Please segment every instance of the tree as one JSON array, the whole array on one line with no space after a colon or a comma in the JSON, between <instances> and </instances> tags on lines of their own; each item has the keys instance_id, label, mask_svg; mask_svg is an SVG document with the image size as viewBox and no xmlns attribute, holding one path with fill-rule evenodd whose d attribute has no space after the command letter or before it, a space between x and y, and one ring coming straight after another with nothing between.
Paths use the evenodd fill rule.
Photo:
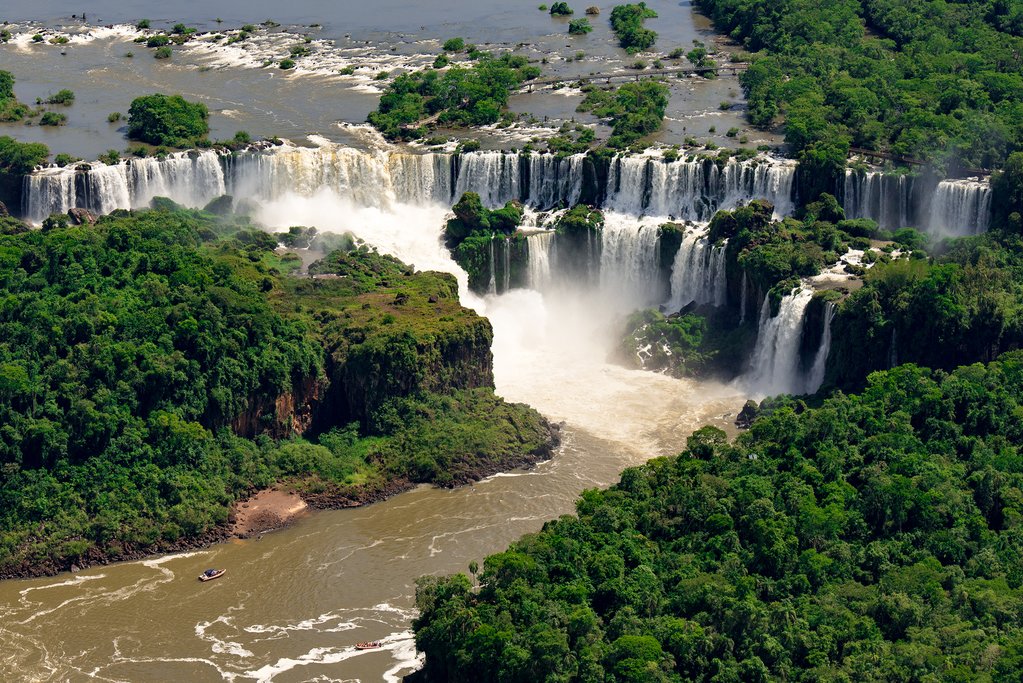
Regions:
<instances>
[{"instance_id":1,"label":"tree","mask_svg":"<svg viewBox=\"0 0 1023 683\"><path fill-rule=\"evenodd\" d=\"M179 147L185 147L198 144L210 132L207 121L209 113L206 105L187 101L179 95L154 94L137 98L131 102L128 119L128 137L152 144Z\"/></svg>"}]
</instances>

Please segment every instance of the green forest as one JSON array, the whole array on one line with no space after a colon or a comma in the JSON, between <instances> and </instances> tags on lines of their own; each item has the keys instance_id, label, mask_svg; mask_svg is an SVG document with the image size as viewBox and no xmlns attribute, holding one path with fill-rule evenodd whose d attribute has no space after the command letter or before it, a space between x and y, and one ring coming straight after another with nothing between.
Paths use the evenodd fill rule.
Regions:
<instances>
[{"instance_id":1,"label":"green forest","mask_svg":"<svg viewBox=\"0 0 1023 683\"><path fill-rule=\"evenodd\" d=\"M480 574L421 578L417 592L416 640L427 661L418 680L579 681L1018 681L1023 667L1023 558L1021 475L1023 356L1015 352L989 364L965 366L950 373L907 365L871 375L861 395L836 395L814 409L791 399L772 400L750 430L731 443L717 428L705 427L690 436L685 451L624 472L620 483L606 491L588 490L577 503L577 514L554 521L486 560Z\"/></svg>"},{"instance_id":2,"label":"green forest","mask_svg":"<svg viewBox=\"0 0 1023 683\"><path fill-rule=\"evenodd\" d=\"M313 277L290 275L302 265L298 255L277 251L277 238L240 219L172 208L104 216L95 227L68 225L65 217L52 217L37 231L7 220L0 231L0 576L65 569L72 563L131 556L222 536L232 502L250 491L282 480L318 501L370 500L378 491L422 481L450 485L546 455L551 439L548 424L532 409L500 400L493 393L489 322L459 305L453 276L416 272L396 260L362 248L336 251L312 266Z\"/></svg>"},{"instance_id":3,"label":"green forest","mask_svg":"<svg viewBox=\"0 0 1023 683\"><path fill-rule=\"evenodd\" d=\"M898 0L699 0L697 5L713 19L716 27L754 53L751 67L742 77L751 122L764 127L783 121L787 144L808 159L843 159L850 146L890 152L925 160L945 170L1000 167L1009 153L1023 148L1023 13L1017 0L981 0L974 2Z\"/></svg>"}]
</instances>

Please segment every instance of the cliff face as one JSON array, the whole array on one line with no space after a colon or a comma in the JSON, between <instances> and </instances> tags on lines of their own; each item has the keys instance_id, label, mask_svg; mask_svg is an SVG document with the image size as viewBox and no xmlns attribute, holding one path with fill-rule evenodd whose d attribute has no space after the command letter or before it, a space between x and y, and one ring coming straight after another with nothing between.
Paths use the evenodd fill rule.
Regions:
<instances>
[{"instance_id":1,"label":"cliff face","mask_svg":"<svg viewBox=\"0 0 1023 683\"><path fill-rule=\"evenodd\" d=\"M291 390L274 397L261 397L253 400L248 408L234 418L231 424L232 430L240 436L251 438L259 434L266 434L276 439L287 438L295 434L302 435L313 426L314 417L330 384L326 377L305 377L294 383Z\"/></svg>"},{"instance_id":2,"label":"cliff face","mask_svg":"<svg viewBox=\"0 0 1023 683\"><path fill-rule=\"evenodd\" d=\"M274 396L256 397L231 423L236 433L249 437L263 433L279 439L356 422L372 432L374 414L390 400L429 393L442 394L481 388L493 388L492 329L488 320L458 304L456 280L448 274L415 271L392 258L373 253L338 252L313 267L311 277L285 279L286 290L276 303L282 313L307 325L324 349L323 375L296 378L289 390Z\"/></svg>"},{"instance_id":3,"label":"cliff face","mask_svg":"<svg viewBox=\"0 0 1023 683\"><path fill-rule=\"evenodd\" d=\"M364 427L371 428L372 416L386 401L423 392L444 393L465 389L493 387L492 330L489 321L465 309L456 325L447 320L436 329L416 332L407 328L396 330L357 343L346 337L333 349L328 366L330 389L327 400L320 407L318 422L327 426L356 420Z\"/></svg>"}]
</instances>

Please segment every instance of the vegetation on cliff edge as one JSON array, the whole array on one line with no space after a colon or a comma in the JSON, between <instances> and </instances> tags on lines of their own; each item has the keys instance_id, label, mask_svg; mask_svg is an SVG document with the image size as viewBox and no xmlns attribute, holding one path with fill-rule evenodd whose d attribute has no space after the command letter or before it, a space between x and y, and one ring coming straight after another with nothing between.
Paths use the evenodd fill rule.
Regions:
<instances>
[{"instance_id":1,"label":"vegetation on cliff edge","mask_svg":"<svg viewBox=\"0 0 1023 683\"><path fill-rule=\"evenodd\" d=\"M334 494L357 499L394 481L458 483L505 464L523 463L547 447L547 425L536 412L493 396L488 321L459 306L454 278L440 273L417 273L397 260L364 250L335 252L317 267L318 277L287 277L300 262L298 256L278 253L276 238L237 218L221 218L195 211L116 212L93 227L68 227L65 219L53 216L37 231L3 229L0 240L0 575L67 569L70 563L135 555L194 539L227 522L230 503L250 490L286 478L308 494Z\"/></svg>"}]
</instances>

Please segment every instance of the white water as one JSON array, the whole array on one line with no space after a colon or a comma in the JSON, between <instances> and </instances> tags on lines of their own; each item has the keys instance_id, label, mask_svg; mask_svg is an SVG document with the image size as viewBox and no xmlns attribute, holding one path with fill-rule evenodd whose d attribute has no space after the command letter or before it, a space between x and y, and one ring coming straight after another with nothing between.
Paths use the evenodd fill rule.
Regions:
<instances>
[{"instance_id":1,"label":"white water","mask_svg":"<svg viewBox=\"0 0 1023 683\"><path fill-rule=\"evenodd\" d=\"M27 179L23 201L26 218L36 223L76 206L100 213L147 206L153 196L166 196L189 207L199 207L223 193L267 201L290 191L308 195L324 186L365 206L384 206L389 200L413 204L432 202L451 204L466 191L477 192L487 206L496 207L514 199L541 210L577 204L583 188L583 154L563 158L536 153L527 155L490 151L453 155L445 153L412 154L387 148L363 150L340 146L313 135L314 147L300 147L288 144L226 156L211 150L174 154L162 159L132 159L108 166L95 161L89 171L77 171L78 165L37 171ZM790 211L794 163L765 156L742 162L730 160L720 170L714 162L686 159L670 162L642 156L621 158L612 163L604 208L628 214L708 220L718 208L730 208L740 202L759 197L774 202L780 215Z\"/></svg>"},{"instance_id":2,"label":"white water","mask_svg":"<svg viewBox=\"0 0 1023 683\"><path fill-rule=\"evenodd\" d=\"M613 212L607 212L601 233L600 286L602 300L624 312L659 302L658 237L658 222L637 222L634 217Z\"/></svg>"},{"instance_id":3,"label":"white water","mask_svg":"<svg viewBox=\"0 0 1023 683\"><path fill-rule=\"evenodd\" d=\"M708 221L717 210L731 208L750 199L765 199L774 203L777 216L791 214L795 162L764 156L741 162L730 158L720 169L714 161L685 158L670 162L647 156L630 156L617 159L612 163L609 174L606 207L628 214L656 216L703 221Z\"/></svg>"},{"instance_id":4,"label":"white water","mask_svg":"<svg viewBox=\"0 0 1023 683\"><path fill-rule=\"evenodd\" d=\"M957 237L985 232L989 227L991 212L991 188L989 183L973 180L941 181L937 186L933 200L929 231L935 235Z\"/></svg>"},{"instance_id":5,"label":"white water","mask_svg":"<svg viewBox=\"0 0 1023 683\"><path fill-rule=\"evenodd\" d=\"M724 245L715 246L710 244L705 231L693 230L685 235L674 260L670 283L670 297L664 308L670 312L676 312L691 303L725 306L727 298L727 288L725 254L726 249Z\"/></svg>"},{"instance_id":6,"label":"white water","mask_svg":"<svg viewBox=\"0 0 1023 683\"><path fill-rule=\"evenodd\" d=\"M754 393L763 396L787 393L805 393L805 383L799 370L799 350L804 325L805 311L813 295L812 290L800 288L793 294L786 295L780 302L778 314L772 318L769 299L765 297L760 313L757 341L748 372L741 380L741 384Z\"/></svg>"},{"instance_id":7,"label":"white water","mask_svg":"<svg viewBox=\"0 0 1023 683\"><path fill-rule=\"evenodd\" d=\"M824 380L827 361L831 345L831 326L837 307L833 302L826 302L825 307L823 329L820 344L812 365L806 378L804 389L805 393L814 393L820 388Z\"/></svg>"},{"instance_id":8,"label":"white water","mask_svg":"<svg viewBox=\"0 0 1023 683\"><path fill-rule=\"evenodd\" d=\"M862 172L847 170L845 176L843 206L847 218L870 218L882 228L892 230L904 227L914 227L939 237L956 237L986 232L990 223L991 188L989 182L973 179L944 180L934 184L920 178L874 171Z\"/></svg>"}]
</instances>

